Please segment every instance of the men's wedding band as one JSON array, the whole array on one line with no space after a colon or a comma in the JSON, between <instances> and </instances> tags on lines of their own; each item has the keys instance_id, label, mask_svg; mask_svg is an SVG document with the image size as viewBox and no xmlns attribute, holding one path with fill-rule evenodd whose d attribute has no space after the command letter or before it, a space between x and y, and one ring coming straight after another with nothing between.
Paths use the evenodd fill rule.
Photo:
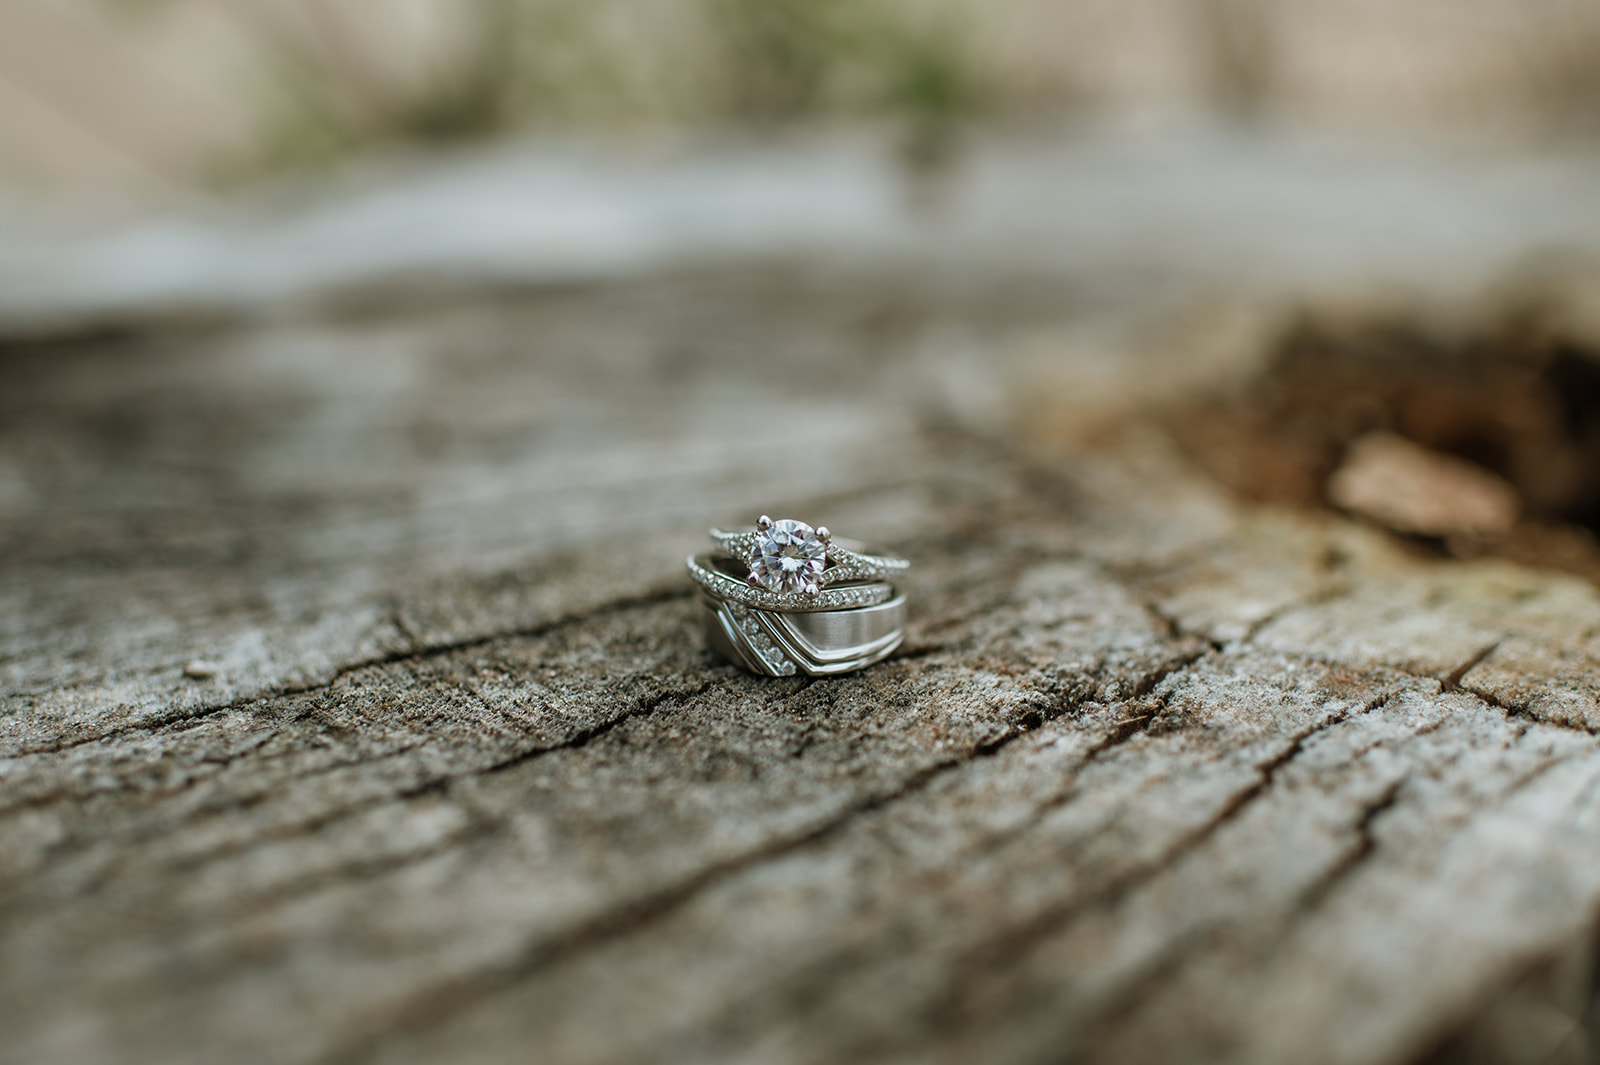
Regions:
<instances>
[{"instance_id":1,"label":"men's wedding band","mask_svg":"<svg viewBox=\"0 0 1600 1065\"><path fill-rule=\"evenodd\" d=\"M710 646L724 657L749 671L770 676L789 676L801 673L817 677L851 672L885 659L899 647L904 637L906 602L904 595L897 595L881 604L850 609L803 612L779 612L751 608L740 603L704 596L706 638Z\"/></svg>"}]
</instances>

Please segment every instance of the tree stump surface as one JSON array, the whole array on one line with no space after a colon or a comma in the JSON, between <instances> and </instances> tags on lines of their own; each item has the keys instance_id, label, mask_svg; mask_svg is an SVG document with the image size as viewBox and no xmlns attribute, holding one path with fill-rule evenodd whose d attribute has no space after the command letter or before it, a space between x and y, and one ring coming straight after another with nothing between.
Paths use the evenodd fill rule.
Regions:
<instances>
[{"instance_id":1,"label":"tree stump surface","mask_svg":"<svg viewBox=\"0 0 1600 1065\"><path fill-rule=\"evenodd\" d=\"M255 321L14 343L0 357L4 713L0 737L0 1060L23 1062L1287 1062L1588 1060L1589 950L1600 893L1600 598L1579 577L1502 560L1435 559L1336 513L1248 503L1201 474L1145 408L1198 375L1196 334L1131 348L1083 340L1091 311L1050 290L920 291L769 269L701 272L546 292L441 298ZM898 656L859 675L820 680L751 678L707 654L682 561L709 527L765 512L803 517L909 554L913 628ZM1028 376L1043 350L1058 377Z\"/></svg>"}]
</instances>

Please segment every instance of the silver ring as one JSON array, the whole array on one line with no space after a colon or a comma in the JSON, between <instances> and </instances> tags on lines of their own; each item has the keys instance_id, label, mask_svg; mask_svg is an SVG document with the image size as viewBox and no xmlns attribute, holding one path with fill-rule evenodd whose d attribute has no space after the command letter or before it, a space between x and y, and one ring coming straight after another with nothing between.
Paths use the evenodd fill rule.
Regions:
<instances>
[{"instance_id":1,"label":"silver ring","mask_svg":"<svg viewBox=\"0 0 1600 1065\"><path fill-rule=\"evenodd\" d=\"M707 643L724 657L750 671L770 676L789 676L801 673L817 677L853 672L889 657L903 642L906 611L904 595L898 595L878 605L852 609L786 613L751 608L739 603L704 597Z\"/></svg>"},{"instance_id":2,"label":"silver ring","mask_svg":"<svg viewBox=\"0 0 1600 1065\"><path fill-rule=\"evenodd\" d=\"M752 586L747 580L728 571L740 565L736 560L718 558L709 554L689 557L685 562L689 574L707 593L720 600L728 600L747 607L776 612L808 612L847 609L878 605L894 597L893 587L886 582L878 581L819 589L815 595L805 592L775 592Z\"/></svg>"},{"instance_id":3,"label":"silver ring","mask_svg":"<svg viewBox=\"0 0 1600 1065\"><path fill-rule=\"evenodd\" d=\"M754 531L729 532L713 529L709 535L721 551L689 557L686 569L702 590L706 636L711 648L746 670L770 676L825 676L851 672L883 660L900 646L904 638L906 601L885 578L904 571L910 564L904 559L868 554L857 543L835 539L828 530L791 519L776 521L763 515Z\"/></svg>"},{"instance_id":4,"label":"silver ring","mask_svg":"<svg viewBox=\"0 0 1600 1065\"><path fill-rule=\"evenodd\" d=\"M905 559L867 554L854 542L834 538L826 526L814 527L793 519L774 520L763 514L754 531L729 532L712 528L710 537L724 553L748 563L748 584L779 594L800 594L815 598L828 586L849 582L881 580L905 571L910 565Z\"/></svg>"}]
</instances>

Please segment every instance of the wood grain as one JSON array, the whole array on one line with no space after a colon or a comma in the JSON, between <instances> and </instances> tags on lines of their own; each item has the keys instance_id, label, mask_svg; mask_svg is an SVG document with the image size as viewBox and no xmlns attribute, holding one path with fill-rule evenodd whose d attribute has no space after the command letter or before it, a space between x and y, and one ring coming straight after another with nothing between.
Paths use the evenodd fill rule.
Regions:
<instances>
[{"instance_id":1,"label":"wood grain","mask_svg":"<svg viewBox=\"0 0 1600 1065\"><path fill-rule=\"evenodd\" d=\"M0 1059L21 1062L1328 1062L1590 1060L1588 960L1600 887L1600 761L1595 589L1577 578L1500 561L1438 561L1337 516L1242 503L1197 473L1158 430L1136 426L1095 452L1039 445L1009 350L1084 313L1072 294L922 293L754 270L261 322L210 332L157 331L0 353L4 713L0 725ZM704 652L679 561L709 526L765 511L801 514L909 553L915 627L898 658L855 677L773 681L744 676ZM958 330L1014 413L997 419L926 342Z\"/></svg>"}]
</instances>

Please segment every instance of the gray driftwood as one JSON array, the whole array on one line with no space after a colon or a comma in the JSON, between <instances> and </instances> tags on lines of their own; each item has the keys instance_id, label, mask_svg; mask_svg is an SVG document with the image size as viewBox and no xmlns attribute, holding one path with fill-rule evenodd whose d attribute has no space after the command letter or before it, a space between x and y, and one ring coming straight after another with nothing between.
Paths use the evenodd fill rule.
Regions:
<instances>
[{"instance_id":1,"label":"gray driftwood","mask_svg":"<svg viewBox=\"0 0 1600 1065\"><path fill-rule=\"evenodd\" d=\"M1099 454L1048 449L1033 432L1039 393L1007 394L998 352L1074 351L1060 294L912 294L759 273L671 279L592 290L10 348L0 361L0 654L7 696L0 745L0 1059L21 1063L622 1062L1382 1062L1588 1060L1589 945L1600 891L1600 751L1595 677L1600 601L1580 580L1497 562L1427 562L1353 523L1239 504L1188 469L1152 429ZM809 517L912 554L915 628L899 658L857 677L757 680L710 659L691 627L694 603L678 567L708 526L764 511Z\"/></svg>"}]
</instances>

